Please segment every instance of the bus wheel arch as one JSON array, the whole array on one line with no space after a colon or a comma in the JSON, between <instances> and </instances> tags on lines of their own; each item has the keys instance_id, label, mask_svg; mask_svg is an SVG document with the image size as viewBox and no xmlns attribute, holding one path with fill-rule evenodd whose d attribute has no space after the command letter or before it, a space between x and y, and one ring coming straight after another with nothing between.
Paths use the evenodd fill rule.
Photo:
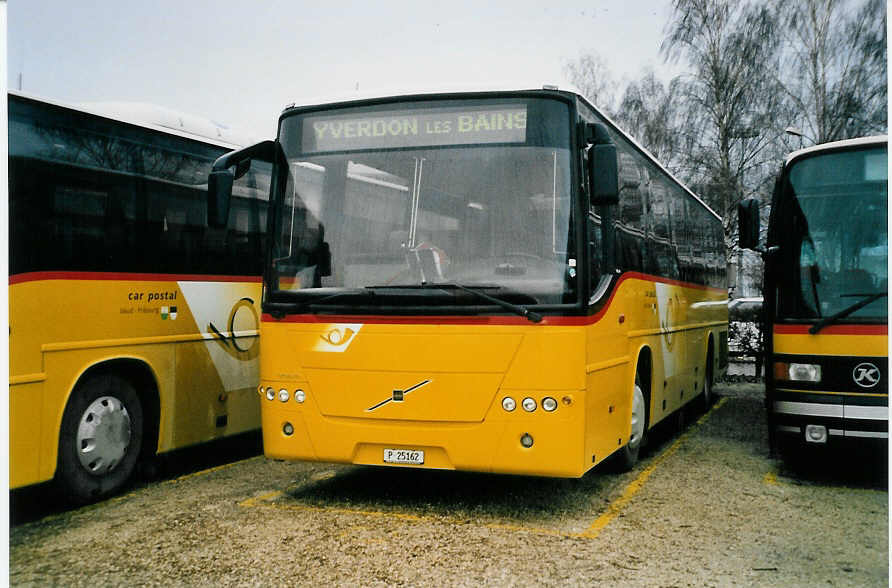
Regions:
<instances>
[{"instance_id":1,"label":"bus wheel arch","mask_svg":"<svg viewBox=\"0 0 892 588\"><path fill-rule=\"evenodd\" d=\"M157 384L153 373L146 363L137 359L117 359L94 364L82 373L72 388L63 412L58 441L58 453L55 480L57 486L71 502L82 504L104 498L120 490L132 477L140 460L153 455L158 439L160 405Z\"/></svg>"},{"instance_id":2,"label":"bus wheel arch","mask_svg":"<svg viewBox=\"0 0 892 588\"><path fill-rule=\"evenodd\" d=\"M629 441L617 452L617 459L620 469L624 471L631 470L638 461L640 451L645 442L648 426L650 422L650 409L653 371L651 350L645 346L639 350L636 366L632 395L632 404L630 412L631 430Z\"/></svg>"}]
</instances>

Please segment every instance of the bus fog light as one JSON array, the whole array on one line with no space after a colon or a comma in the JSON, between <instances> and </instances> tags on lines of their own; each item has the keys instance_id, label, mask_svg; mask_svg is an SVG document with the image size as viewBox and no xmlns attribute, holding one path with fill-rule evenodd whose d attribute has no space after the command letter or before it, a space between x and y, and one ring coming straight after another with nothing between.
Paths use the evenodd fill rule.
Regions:
<instances>
[{"instance_id":1,"label":"bus fog light","mask_svg":"<svg viewBox=\"0 0 892 588\"><path fill-rule=\"evenodd\" d=\"M525 433L521 436L520 441L521 445L525 448L531 448L535 442L532 437L529 433Z\"/></svg>"},{"instance_id":2,"label":"bus fog light","mask_svg":"<svg viewBox=\"0 0 892 588\"><path fill-rule=\"evenodd\" d=\"M782 380L817 383L821 381L822 375L821 366L817 364L793 363L779 362L775 364L775 375L777 379Z\"/></svg>"},{"instance_id":3,"label":"bus fog light","mask_svg":"<svg viewBox=\"0 0 892 588\"><path fill-rule=\"evenodd\" d=\"M805 435L806 441L812 443L827 443L827 430L825 426L815 425L806 425Z\"/></svg>"},{"instance_id":4,"label":"bus fog light","mask_svg":"<svg viewBox=\"0 0 892 588\"><path fill-rule=\"evenodd\" d=\"M542 399L542 409L548 412L552 412L556 410L557 406L557 402L554 398L548 397Z\"/></svg>"},{"instance_id":5,"label":"bus fog light","mask_svg":"<svg viewBox=\"0 0 892 588\"><path fill-rule=\"evenodd\" d=\"M273 388L271 387L267 387L266 390L266 398L271 401L275 399L275 392Z\"/></svg>"},{"instance_id":6,"label":"bus fog light","mask_svg":"<svg viewBox=\"0 0 892 588\"><path fill-rule=\"evenodd\" d=\"M288 401L290 397L289 391L283 388L279 390L278 396L280 401L284 403Z\"/></svg>"},{"instance_id":7,"label":"bus fog light","mask_svg":"<svg viewBox=\"0 0 892 588\"><path fill-rule=\"evenodd\" d=\"M502 406L505 411L510 412L514 411L516 407L516 402L513 398L509 397L505 397L502 401Z\"/></svg>"},{"instance_id":8,"label":"bus fog light","mask_svg":"<svg viewBox=\"0 0 892 588\"><path fill-rule=\"evenodd\" d=\"M306 396L305 392L301 389L297 389L294 394L294 398L296 402L301 403L305 402Z\"/></svg>"},{"instance_id":9,"label":"bus fog light","mask_svg":"<svg viewBox=\"0 0 892 588\"><path fill-rule=\"evenodd\" d=\"M283 427L283 433L287 436L291 436L294 432L294 428L292 424L287 422L286 422Z\"/></svg>"},{"instance_id":10,"label":"bus fog light","mask_svg":"<svg viewBox=\"0 0 892 588\"><path fill-rule=\"evenodd\" d=\"M528 412L532 412L536 410L537 406L536 402L533 398L527 397L523 399L522 404L523 409Z\"/></svg>"},{"instance_id":11,"label":"bus fog light","mask_svg":"<svg viewBox=\"0 0 892 588\"><path fill-rule=\"evenodd\" d=\"M790 379L794 381L819 382L821 381L821 366L814 364L791 363L789 370Z\"/></svg>"}]
</instances>

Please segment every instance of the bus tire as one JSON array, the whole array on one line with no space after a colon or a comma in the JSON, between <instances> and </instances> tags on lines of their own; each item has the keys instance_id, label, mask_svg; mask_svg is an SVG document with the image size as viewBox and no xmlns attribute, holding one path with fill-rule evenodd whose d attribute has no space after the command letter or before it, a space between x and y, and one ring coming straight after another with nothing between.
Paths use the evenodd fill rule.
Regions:
<instances>
[{"instance_id":1,"label":"bus tire","mask_svg":"<svg viewBox=\"0 0 892 588\"><path fill-rule=\"evenodd\" d=\"M637 464L646 429L646 406L644 394L640 381L640 376L636 373L635 382L633 391L629 441L618 453L618 465L621 471L629 471Z\"/></svg>"},{"instance_id":2,"label":"bus tire","mask_svg":"<svg viewBox=\"0 0 892 588\"><path fill-rule=\"evenodd\" d=\"M76 387L67 405L63 416L59 442L59 458L56 479L57 486L65 498L76 504L87 504L118 492L130 478L135 469L142 445L143 412L141 403L132 384L122 377L109 373L93 376Z\"/></svg>"},{"instance_id":3,"label":"bus tire","mask_svg":"<svg viewBox=\"0 0 892 588\"><path fill-rule=\"evenodd\" d=\"M703 375L702 390L700 396L700 407L703 412L707 412L715 401L713 390L713 376L712 372L713 362L712 348L710 344L710 347L704 368Z\"/></svg>"}]
</instances>

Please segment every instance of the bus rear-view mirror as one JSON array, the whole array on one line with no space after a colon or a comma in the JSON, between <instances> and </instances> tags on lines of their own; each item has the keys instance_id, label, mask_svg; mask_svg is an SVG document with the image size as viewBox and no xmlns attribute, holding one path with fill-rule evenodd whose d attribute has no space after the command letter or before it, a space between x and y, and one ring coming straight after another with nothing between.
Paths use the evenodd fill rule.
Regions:
<instances>
[{"instance_id":1,"label":"bus rear-view mirror","mask_svg":"<svg viewBox=\"0 0 892 588\"><path fill-rule=\"evenodd\" d=\"M591 205L613 205L618 203L619 197L617 152L615 144L596 144L589 149L588 172L590 185Z\"/></svg>"},{"instance_id":2,"label":"bus rear-view mirror","mask_svg":"<svg viewBox=\"0 0 892 588\"><path fill-rule=\"evenodd\" d=\"M738 203L738 243L740 248L754 250L758 248L760 227L759 210L758 200L752 199L748 199Z\"/></svg>"},{"instance_id":3,"label":"bus rear-view mirror","mask_svg":"<svg viewBox=\"0 0 892 588\"><path fill-rule=\"evenodd\" d=\"M230 203L234 179L234 175L230 170L226 169L225 170L213 171L209 174L208 183L208 226L215 228L225 228L228 222Z\"/></svg>"}]
</instances>

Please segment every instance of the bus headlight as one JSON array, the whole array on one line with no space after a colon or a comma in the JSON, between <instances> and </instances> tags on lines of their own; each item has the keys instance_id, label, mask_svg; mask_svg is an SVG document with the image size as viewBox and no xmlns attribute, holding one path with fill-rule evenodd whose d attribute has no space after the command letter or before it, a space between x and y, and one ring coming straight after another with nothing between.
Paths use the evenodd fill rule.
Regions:
<instances>
[{"instance_id":1,"label":"bus headlight","mask_svg":"<svg viewBox=\"0 0 892 588\"><path fill-rule=\"evenodd\" d=\"M817 383L821 381L822 373L821 366L817 364L793 363L778 362L774 364L775 378L779 380Z\"/></svg>"},{"instance_id":2,"label":"bus headlight","mask_svg":"<svg viewBox=\"0 0 892 588\"><path fill-rule=\"evenodd\" d=\"M301 403L305 401L306 397L305 392L301 389L297 389L294 394L294 398L296 402Z\"/></svg>"},{"instance_id":3,"label":"bus headlight","mask_svg":"<svg viewBox=\"0 0 892 588\"><path fill-rule=\"evenodd\" d=\"M522 404L523 409L528 412L532 412L536 410L537 406L536 402L533 398L527 397L523 399Z\"/></svg>"},{"instance_id":4,"label":"bus headlight","mask_svg":"<svg viewBox=\"0 0 892 588\"><path fill-rule=\"evenodd\" d=\"M275 392L273 388L271 387L267 387L266 390L266 398L271 401L275 399Z\"/></svg>"},{"instance_id":5,"label":"bus headlight","mask_svg":"<svg viewBox=\"0 0 892 588\"><path fill-rule=\"evenodd\" d=\"M557 402L554 398L550 397L546 397L542 399L542 409L548 412L552 412L556 410L557 406Z\"/></svg>"},{"instance_id":6,"label":"bus headlight","mask_svg":"<svg viewBox=\"0 0 892 588\"><path fill-rule=\"evenodd\" d=\"M288 401L290 399L290 395L288 391L288 390L284 389L284 388L279 390L278 396L280 401L284 403Z\"/></svg>"},{"instance_id":7,"label":"bus headlight","mask_svg":"<svg viewBox=\"0 0 892 588\"><path fill-rule=\"evenodd\" d=\"M502 401L502 406L505 411L510 412L514 411L516 407L516 402L513 398L509 397L505 397Z\"/></svg>"}]
</instances>

